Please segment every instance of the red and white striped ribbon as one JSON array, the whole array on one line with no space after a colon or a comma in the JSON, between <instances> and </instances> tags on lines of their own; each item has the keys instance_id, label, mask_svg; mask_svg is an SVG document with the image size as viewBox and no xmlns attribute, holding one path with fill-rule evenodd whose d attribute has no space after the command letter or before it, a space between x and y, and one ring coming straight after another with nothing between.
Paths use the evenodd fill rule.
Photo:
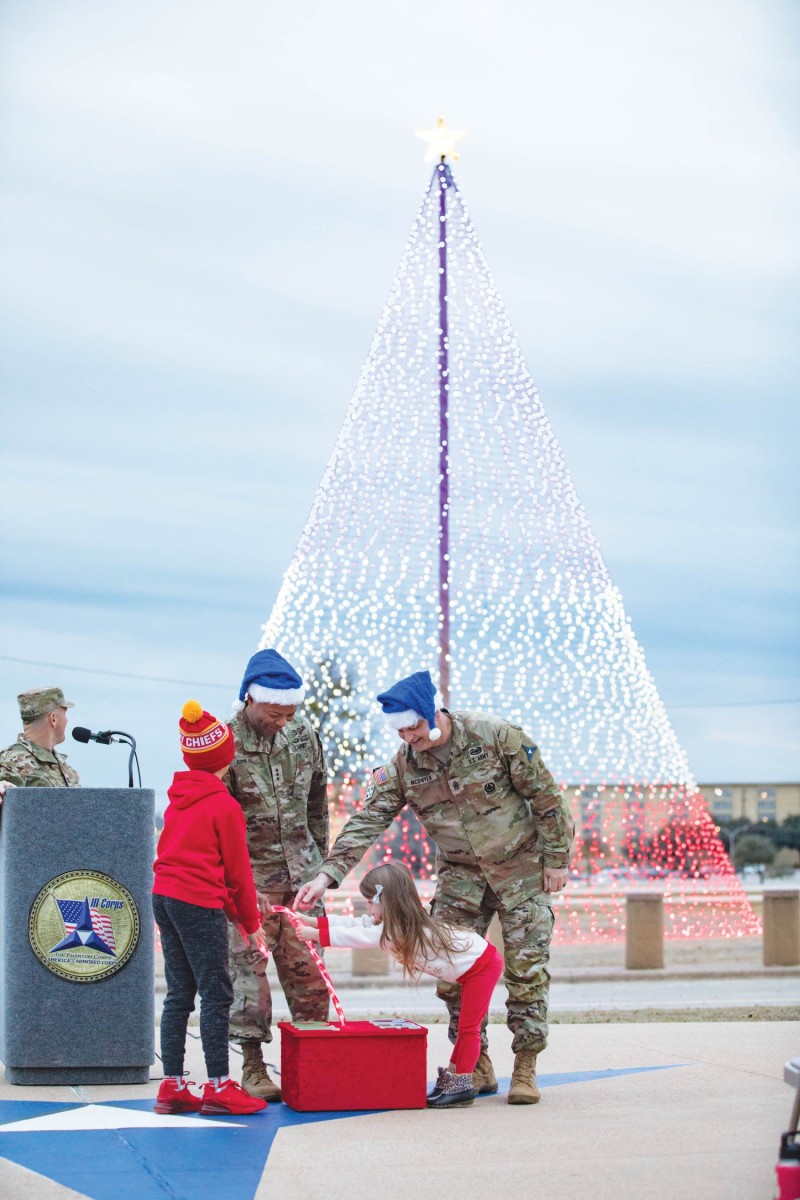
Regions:
<instances>
[{"instance_id":1,"label":"red and white striped ribbon","mask_svg":"<svg viewBox=\"0 0 800 1200\"><path fill-rule=\"evenodd\" d=\"M345 1017L342 1006L337 995L325 964L312 942L304 942L316 964L328 992L340 1024L345 1024ZM273 905L271 911L285 915L296 931L304 926L304 922L295 912L283 906Z\"/></svg>"}]
</instances>

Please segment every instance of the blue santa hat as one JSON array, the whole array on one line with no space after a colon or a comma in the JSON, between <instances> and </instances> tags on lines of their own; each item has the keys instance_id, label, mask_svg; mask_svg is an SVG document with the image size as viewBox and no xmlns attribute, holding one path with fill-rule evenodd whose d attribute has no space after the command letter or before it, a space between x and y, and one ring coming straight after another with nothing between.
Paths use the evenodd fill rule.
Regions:
<instances>
[{"instance_id":1,"label":"blue santa hat","mask_svg":"<svg viewBox=\"0 0 800 1200\"><path fill-rule=\"evenodd\" d=\"M273 648L258 651L250 658L243 677L238 699L233 706L233 712L241 712L245 707L245 702L248 695L255 703L269 703L284 706L296 706L304 700L305 690L302 679L291 665Z\"/></svg>"},{"instance_id":2,"label":"blue santa hat","mask_svg":"<svg viewBox=\"0 0 800 1200\"><path fill-rule=\"evenodd\" d=\"M387 691L378 695L377 700L381 704L385 720L390 727L396 730L415 725L420 719L426 720L430 728L430 740L435 741L441 737L441 732L436 725L435 715L442 702L442 698L437 691L431 679L430 672L426 670L417 672L397 682Z\"/></svg>"}]
</instances>

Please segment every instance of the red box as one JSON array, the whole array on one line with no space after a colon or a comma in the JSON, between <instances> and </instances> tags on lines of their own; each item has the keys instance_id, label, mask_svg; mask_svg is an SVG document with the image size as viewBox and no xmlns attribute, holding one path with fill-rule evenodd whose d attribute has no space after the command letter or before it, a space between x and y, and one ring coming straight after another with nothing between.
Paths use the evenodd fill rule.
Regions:
<instances>
[{"instance_id":1,"label":"red box","mask_svg":"<svg viewBox=\"0 0 800 1200\"><path fill-rule=\"evenodd\" d=\"M366 1021L327 1024L324 1028L300 1027L281 1021L281 1090L283 1102L302 1112L388 1109L426 1108L427 1029L409 1022L393 1027Z\"/></svg>"}]
</instances>

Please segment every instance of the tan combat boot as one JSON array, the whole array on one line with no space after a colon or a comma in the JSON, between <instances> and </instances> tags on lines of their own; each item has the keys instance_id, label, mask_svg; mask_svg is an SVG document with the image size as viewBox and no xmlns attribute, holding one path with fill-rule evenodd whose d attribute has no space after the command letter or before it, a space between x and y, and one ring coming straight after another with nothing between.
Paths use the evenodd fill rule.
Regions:
<instances>
[{"instance_id":1,"label":"tan combat boot","mask_svg":"<svg viewBox=\"0 0 800 1200\"><path fill-rule=\"evenodd\" d=\"M269 1101L279 1101L281 1097L280 1087L269 1077L262 1055L261 1042L253 1040L242 1043L243 1069L241 1083L249 1095Z\"/></svg>"},{"instance_id":2,"label":"tan combat boot","mask_svg":"<svg viewBox=\"0 0 800 1200\"><path fill-rule=\"evenodd\" d=\"M540 1098L540 1093L536 1083L536 1069L537 1053L532 1051L521 1051L515 1055L515 1060L510 1089L508 1095L508 1104L536 1104Z\"/></svg>"},{"instance_id":3,"label":"tan combat boot","mask_svg":"<svg viewBox=\"0 0 800 1200\"><path fill-rule=\"evenodd\" d=\"M493 1066L487 1052L482 1049L473 1073L473 1089L477 1095L495 1094L498 1090L498 1084Z\"/></svg>"}]
</instances>

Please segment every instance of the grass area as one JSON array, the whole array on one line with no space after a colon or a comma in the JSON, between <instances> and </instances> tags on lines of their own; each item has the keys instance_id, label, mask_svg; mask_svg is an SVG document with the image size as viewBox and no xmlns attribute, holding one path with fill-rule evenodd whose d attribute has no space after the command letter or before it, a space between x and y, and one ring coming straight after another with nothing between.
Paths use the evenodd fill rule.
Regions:
<instances>
[{"instance_id":1,"label":"grass area","mask_svg":"<svg viewBox=\"0 0 800 1200\"><path fill-rule=\"evenodd\" d=\"M550 1025L562 1024L581 1024L706 1022L797 1021L800 1017L800 1007L759 1005L745 1008L690 1008L665 1010L648 1008L627 1010L551 1013L548 1018Z\"/></svg>"},{"instance_id":2,"label":"grass area","mask_svg":"<svg viewBox=\"0 0 800 1200\"><path fill-rule=\"evenodd\" d=\"M550 1025L638 1023L730 1022L797 1021L800 1017L800 1007L765 1005L754 1006L665 1009L644 1007L630 1010L609 1009L561 1012L551 1010L547 1018ZM415 1012L412 1018L415 1022L426 1025L447 1024L447 1014L437 1010L428 1012ZM376 1006L375 1012L358 1018L364 1020L382 1017L400 1016L405 1014ZM505 1025L506 1019L503 1013L492 1013L489 1018L489 1024Z\"/></svg>"}]
</instances>

